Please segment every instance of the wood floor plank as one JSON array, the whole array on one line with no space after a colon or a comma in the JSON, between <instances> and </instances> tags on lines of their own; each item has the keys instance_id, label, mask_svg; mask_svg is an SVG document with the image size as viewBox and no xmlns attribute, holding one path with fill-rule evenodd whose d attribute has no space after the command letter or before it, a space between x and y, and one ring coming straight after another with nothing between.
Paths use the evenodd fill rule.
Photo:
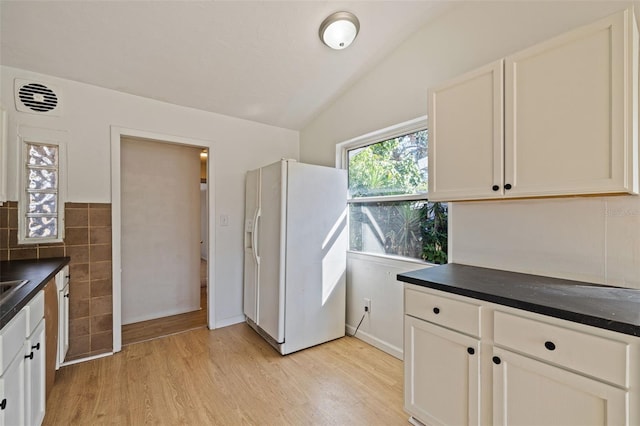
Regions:
<instances>
[{"instance_id":1,"label":"wood floor plank","mask_svg":"<svg viewBox=\"0 0 640 426\"><path fill-rule=\"evenodd\" d=\"M402 362L355 338L346 337L283 357L272 348L245 323L214 330L200 329L128 346L116 355L60 368L49 401L43 425L96 425L101 424L144 425L406 425L408 416L403 410L403 375Z\"/></svg>"}]
</instances>

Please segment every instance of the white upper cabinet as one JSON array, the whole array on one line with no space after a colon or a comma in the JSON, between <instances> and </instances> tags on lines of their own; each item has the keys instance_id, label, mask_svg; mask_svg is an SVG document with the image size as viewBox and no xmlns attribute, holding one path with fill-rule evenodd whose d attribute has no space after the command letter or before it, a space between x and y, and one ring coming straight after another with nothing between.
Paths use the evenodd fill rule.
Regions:
<instances>
[{"instance_id":1,"label":"white upper cabinet","mask_svg":"<svg viewBox=\"0 0 640 426\"><path fill-rule=\"evenodd\" d=\"M614 15L539 44L430 90L429 95L429 125L431 130L429 176L429 200L469 200L476 199L622 193L638 193L637 83L638 33L632 9L628 9Z\"/></svg>"},{"instance_id":2,"label":"white upper cabinet","mask_svg":"<svg viewBox=\"0 0 640 426\"><path fill-rule=\"evenodd\" d=\"M496 195L492 188L496 185L498 193L502 194L503 168L503 61L501 60L429 90L428 126L430 135L428 147L429 199L434 201L439 200L492 198Z\"/></svg>"}]
</instances>

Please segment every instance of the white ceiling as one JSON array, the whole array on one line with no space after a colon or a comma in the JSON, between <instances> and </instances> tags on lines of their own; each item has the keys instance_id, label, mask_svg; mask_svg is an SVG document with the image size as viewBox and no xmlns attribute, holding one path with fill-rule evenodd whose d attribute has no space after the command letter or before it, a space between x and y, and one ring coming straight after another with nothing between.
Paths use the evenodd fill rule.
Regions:
<instances>
[{"instance_id":1,"label":"white ceiling","mask_svg":"<svg viewBox=\"0 0 640 426\"><path fill-rule=\"evenodd\" d=\"M371 67L389 53L401 42L449 5L442 1L108 1L0 1L0 64L78 81L172 103L296 130L300 129ZM329 13L346 9L358 15L361 27L357 40L347 49L335 52L322 44L318 36L319 25Z\"/></svg>"}]
</instances>

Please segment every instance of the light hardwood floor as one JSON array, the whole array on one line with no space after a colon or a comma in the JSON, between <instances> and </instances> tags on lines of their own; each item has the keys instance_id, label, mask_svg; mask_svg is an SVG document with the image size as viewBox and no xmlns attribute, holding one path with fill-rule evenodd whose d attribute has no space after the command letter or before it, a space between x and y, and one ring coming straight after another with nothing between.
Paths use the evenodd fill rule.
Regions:
<instances>
[{"instance_id":1,"label":"light hardwood floor","mask_svg":"<svg viewBox=\"0 0 640 426\"><path fill-rule=\"evenodd\" d=\"M406 425L408 416L403 410L403 375L402 362L355 338L346 337L283 357L244 323L215 330L200 329L125 347L123 351L113 356L64 367L58 371L52 394L48 400L44 425L95 425L99 424L140 425Z\"/></svg>"}]
</instances>

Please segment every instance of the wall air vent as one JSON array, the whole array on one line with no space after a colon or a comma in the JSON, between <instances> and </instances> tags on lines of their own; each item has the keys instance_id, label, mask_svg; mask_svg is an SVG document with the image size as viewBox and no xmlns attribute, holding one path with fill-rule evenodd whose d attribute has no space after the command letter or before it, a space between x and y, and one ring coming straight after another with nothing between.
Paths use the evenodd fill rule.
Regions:
<instances>
[{"instance_id":1,"label":"wall air vent","mask_svg":"<svg viewBox=\"0 0 640 426\"><path fill-rule=\"evenodd\" d=\"M59 116L61 109L60 100L55 88L46 84L38 82L15 79L15 99L16 109L21 112Z\"/></svg>"}]
</instances>

